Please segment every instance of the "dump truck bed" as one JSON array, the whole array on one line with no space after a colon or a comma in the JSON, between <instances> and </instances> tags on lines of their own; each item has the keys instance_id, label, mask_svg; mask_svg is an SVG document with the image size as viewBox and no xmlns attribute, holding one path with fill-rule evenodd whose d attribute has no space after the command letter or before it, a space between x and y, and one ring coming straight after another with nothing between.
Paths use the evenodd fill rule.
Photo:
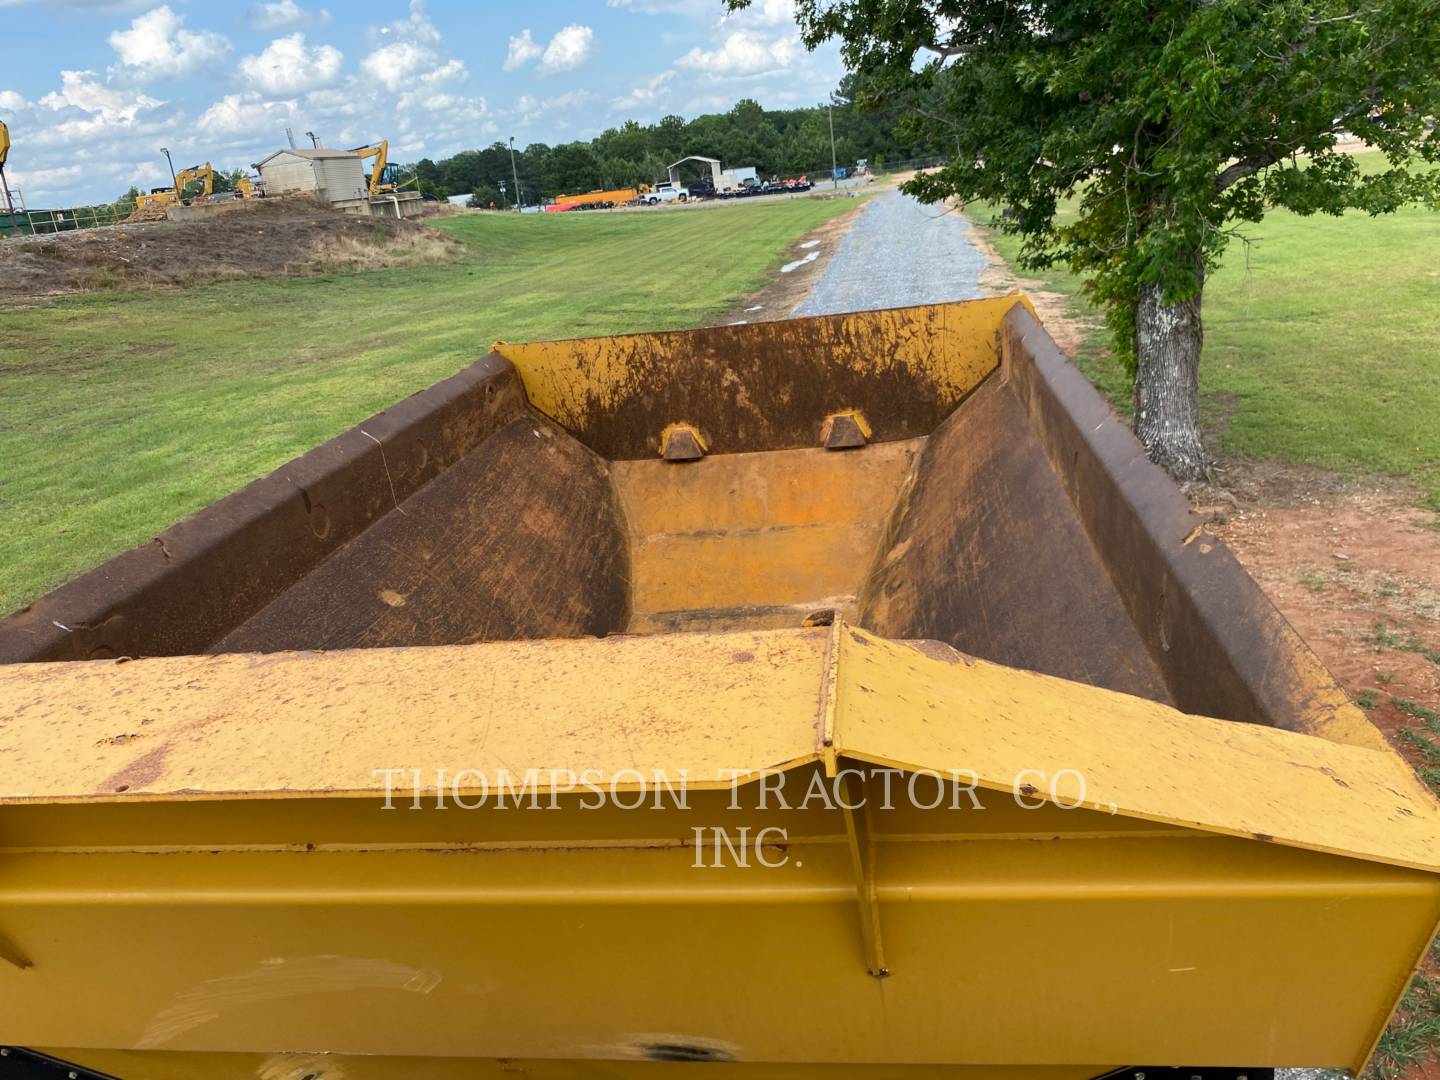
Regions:
<instances>
[{"instance_id":1,"label":"dump truck bed","mask_svg":"<svg viewBox=\"0 0 1440 1080\"><path fill-rule=\"evenodd\" d=\"M1143 1065L1361 1067L1440 922L1440 808L1051 341L1022 298L672 333L497 346L485 357L0 622L0 990L10 1004L6 1039L121 1077L639 1076L708 1064L716 1075L1084 1079Z\"/></svg>"}]
</instances>

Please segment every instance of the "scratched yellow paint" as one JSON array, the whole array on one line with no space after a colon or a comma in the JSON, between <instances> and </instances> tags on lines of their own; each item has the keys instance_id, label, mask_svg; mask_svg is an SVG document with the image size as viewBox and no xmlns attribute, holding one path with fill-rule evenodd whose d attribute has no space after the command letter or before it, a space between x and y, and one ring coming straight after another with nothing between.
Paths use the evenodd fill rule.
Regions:
<instances>
[{"instance_id":1,"label":"scratched yellow paint","mask_svg":"<svg viewBox=\"0 0 1440 1080\"><path fill-rule=\"evenodd\" d=\"M833 748L841 755L916 770L972 769L990 786L1008 786L1017 769L1077 770L1086 784L1062 776L1059 797L1150 820L1440 873L1440 807L1397 756L1271 728L1186 715L1156 702L984 662L945 659L838 624L842 627L433 647L17 665L0 668L0 713L10 751L0 785L0 802L71 800L363 792L378 791L374 768L417 761L461 762L497 777L506 769L596 770L600 775L685 769L692 784L725 786L733 770L783 769L819 759L825 750L822 702L834 701ZM827 633L839 639L833 674L827 656Z\"/></svg>"},{"instance_id":2,"label":"scratched yellow paint","mask_svg":"<svg viewBox=\"0 0 1440 1080\"><path fill-rule=\"evenodd\" d=\"M599 1066L533 1059L519 1060L491 1060L470 1058L380 1057L328 1054L171 1053L48 1048L44 1052L61 1059L124 1078L142 1076L147 1080L298 1080L308 1076L328 1080L508 1080L520 1075L531 1080L645 1080L661 1076L693 1074L694 1065L670 1065L641 1061L618 1061ZM1003 1066L863 1065L790 1065L783 1071L787 1080L1092 1080L1099 1070L1092 1067L1007 1067ZM705 1076L711 1080L745 1080L756 1075L754 1066L721 1061L706 1063Z\"/></svg>"},{"instance_id":3,"label":"scratched yellow paint","mask_svg":"<svg viewBox=\"0 0 1440 1080\"><path fill-rule=\"evenodd\" d=\"M971 769L986 785L1010 789L1017 769L1035 769L1046 795L1053 777L1060 800L1150 820L1363 858L1440 873L1440 805L1396 754L1350 746L1273 728L1186 715L1164 705L1066 680L959 657L939 658L848 626L841 638L835 743L840 754L912 770Z\"/></svg>"}]
</instances>

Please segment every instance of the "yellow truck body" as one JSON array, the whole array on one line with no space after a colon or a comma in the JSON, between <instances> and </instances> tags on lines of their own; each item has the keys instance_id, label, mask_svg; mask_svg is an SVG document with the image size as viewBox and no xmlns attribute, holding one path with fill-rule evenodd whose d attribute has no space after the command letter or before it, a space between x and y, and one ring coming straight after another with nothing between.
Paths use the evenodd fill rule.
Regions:
<instances>
[{"instance_id":1,"label":"yellow truck body","mask_svg":"<svg viewBox=\"0 0 1440 1080\"><path fill-rule=\"evenodd\" d=\"M583 194L567 195L560 195L555 198L554 205L561 208L622 206L635 201L639 196L639 191L633 187L623 189L597 190Z\"/></svg>"},{"instance_id":2,"label":"yellow truck body","mask_svg":"<svg viewBox=\"0 0 1440 1080\"><path fill-rule=\"evenodd\" d=\"M497 346L476 362L0 622L0 1040L123 1080L674 1076L991 1080L1083 1080L1184 1064L1190 1071L1363 1066L1440 922L1440 808L1047 336L1023 298L1012 298L672 333Z\"/></svg>"}]
</instances>

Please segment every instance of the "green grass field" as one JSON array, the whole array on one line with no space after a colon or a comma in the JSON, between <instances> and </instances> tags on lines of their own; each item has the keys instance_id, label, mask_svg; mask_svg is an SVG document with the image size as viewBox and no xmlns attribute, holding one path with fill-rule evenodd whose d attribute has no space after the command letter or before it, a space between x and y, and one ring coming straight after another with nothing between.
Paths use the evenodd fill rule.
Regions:
<instances>
[{"instance_id":1,"label":"green grass field","mask_svg":"<svg viewBox=\"0 0 1440 1080\"><path fill-rule=\"evenodd\" d=\"M468 215L439 222L467 246L462 259L441 265L299 278L233 281L180 292L92 294L47 306L0 312L0 523L0 613L10 611L400 399L480 357L496 339L516 341L704 325L761 284L794 239L855 204L848 200L793 201L678 212L560 215Z\"/></svg>"},{"instance_id":2,"label":"green grass field","mask_svg":"<svg viewBox=\"0 0 1440 1080\"><path fill-rule=\"evenodd\" d=\"M1207 284L1204 297L1205 343L1200 376L1205 409L1225 454L1408 476L1428 486L1440 511L1440 259L1440 214L1415 206L1380 218L1352 212L1339 218L1277 212L1241 231L1250 242L1232 241L1221 266ZM1119 407L1128 404L1128 379L1108 353L1104 327L1089 336L1077 359ZM1047 288L1070 295L1074 314L1089 310L1077 278L1062 270L1040 275ZM995 247L1012 265L1019 248L1014 238L991 233ZM1383 164L1379 154L1361 156L1367 170Z\"/></svg>"}]
</instances>

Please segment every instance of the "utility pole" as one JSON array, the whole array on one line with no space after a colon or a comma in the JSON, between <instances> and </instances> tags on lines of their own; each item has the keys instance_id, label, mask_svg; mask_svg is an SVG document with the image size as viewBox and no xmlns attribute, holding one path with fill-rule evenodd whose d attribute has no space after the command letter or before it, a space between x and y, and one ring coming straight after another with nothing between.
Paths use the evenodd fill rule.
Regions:
<instances>
[{"instance_id":1,"label":"utility pole","mask_svg":"<svg viewBox=\"0 0 1440 1080\"><path fill-rule=\"evenodd\" d=\"M172 186L176 193L177 198L180 195L178 183L169 149L162 146L161 151L166 157L172 177Z\"/></svg>"},{"instance_id":2,"label":"utility pole","mask_svg":"<svg viewBox=\"0 0 1440 1080\"><path fill-rule=\"evenodd\" d=\"M834 190L838 191L838 178L837 173L838 169L835 144L833 122L833 97L828 106L829 131L832 153L832 185Z\"/></svg>"},{"instance_id":3,"label":"utility pole","mask_svg":"<svg viewBox=\"0 0 1440 1080\"><path fill-rule=\"evenodd\" d=\"M514 181L515 195L515 206L518 211L523 205L521 198L521 190L519 185L514 153L514 144L515 140L512 135L509 139L509 145L512 164L512 177Z\"/></svg>"}]
</instances>

